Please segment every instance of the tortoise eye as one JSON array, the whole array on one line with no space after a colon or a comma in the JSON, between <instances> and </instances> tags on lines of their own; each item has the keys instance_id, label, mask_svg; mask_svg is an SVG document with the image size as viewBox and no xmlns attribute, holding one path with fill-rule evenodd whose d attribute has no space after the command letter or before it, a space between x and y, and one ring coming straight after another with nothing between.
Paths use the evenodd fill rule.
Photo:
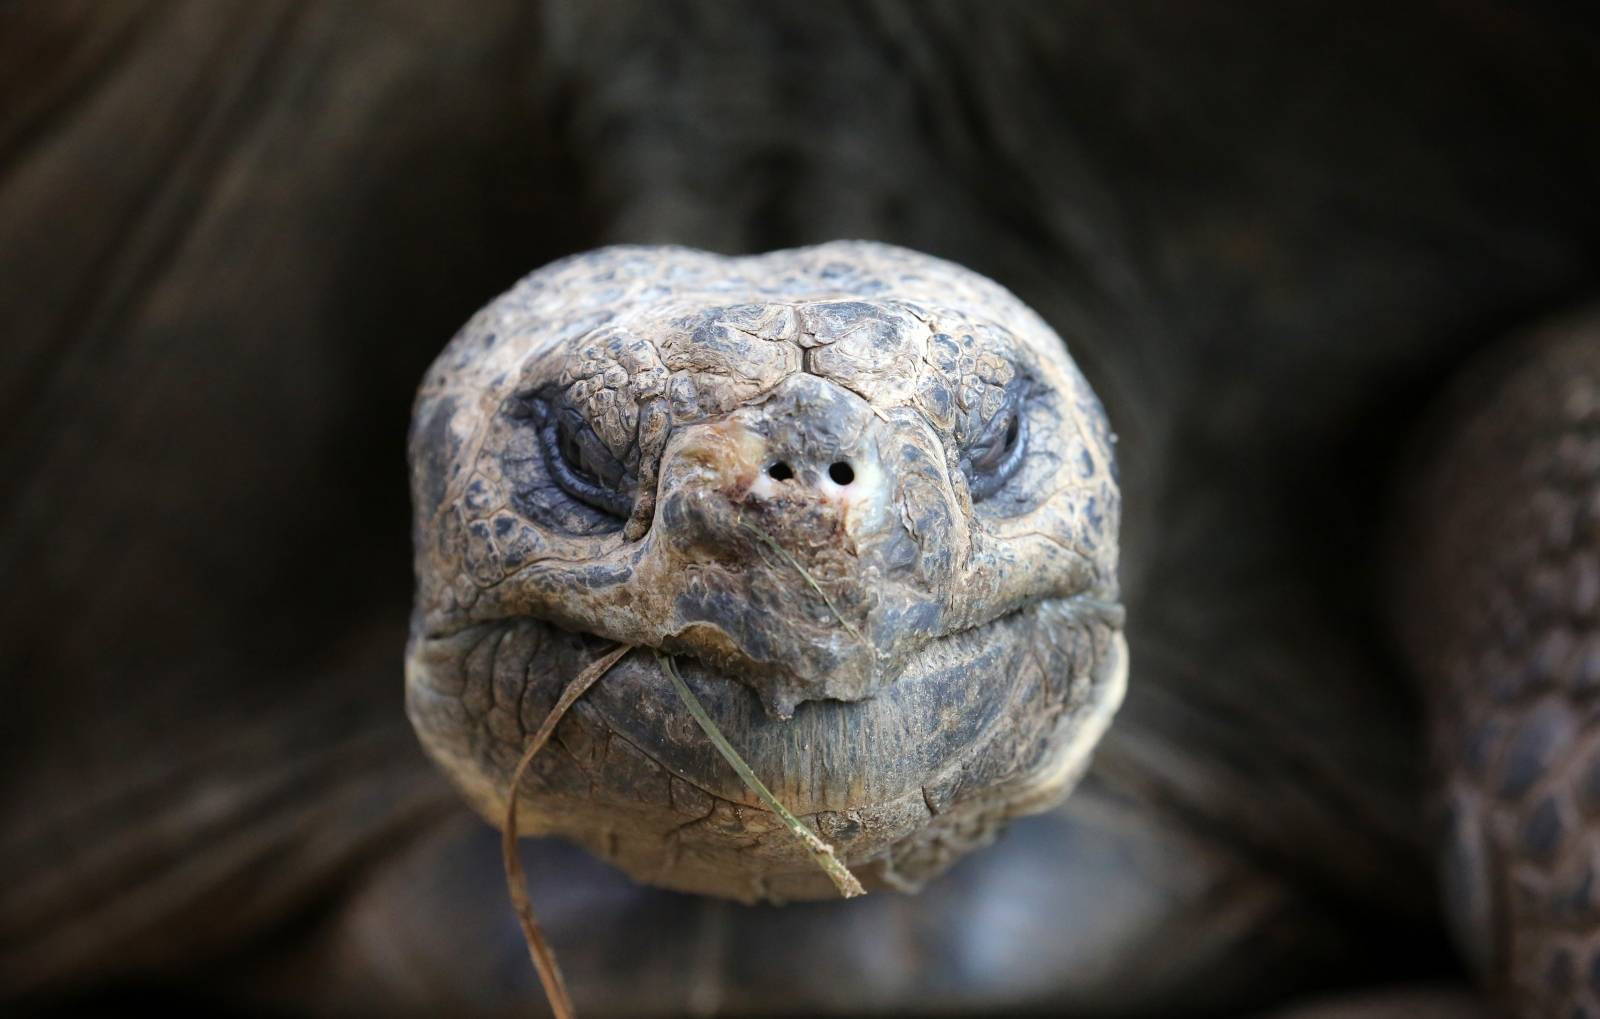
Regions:
<instances>
[{"instance_id":1,"label":"tortoise eye","mask_svg":"<svg viewBox=\"0 0 1600 1019\"><path fill-rule=\"evenodd\" d=\"M1028 424L1019 394L1013 391L1001 408L987 424L962 458L961 463L974 501L980 501L997 493L1020 467L1025 456L1028 436Z\"/></svg>"},{"instance_id":2,"label":"tortoise eye","mask_svg":"<svg viewBox=\"0 0 1600 1019\"><path fill-rule=\"evenodd\" d=\"M564 493L583 504L619 519L627 519L632 512L632 498L619 487L626 471L606 450L574 413L562 413L542 399L528 401L527 407L535 423L545 463L552 479Z\"/></svg>"}]
</instances>

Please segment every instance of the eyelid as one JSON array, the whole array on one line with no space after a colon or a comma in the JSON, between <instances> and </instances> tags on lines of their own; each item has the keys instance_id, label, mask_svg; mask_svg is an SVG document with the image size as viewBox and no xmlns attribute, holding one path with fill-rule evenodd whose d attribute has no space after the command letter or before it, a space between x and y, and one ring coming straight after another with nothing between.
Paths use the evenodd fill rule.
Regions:
<instances>
[{"instance_id":1,"label":"eyelid","mask_svg":"<svg viewBox=\"0 0 1600 1019\"><path fill-rule=\"evenodd\" d=\"M977 502L995 494L1014 476L1024 459L1029 437L1029 419L1025 405L1025 392L1018 386L1008 393L1005 404L987 423L971 447L982 447L983 454L976 463L972 457L965 457L962 464L973 500ZM1005 433L1009 430L1012 420L1016 422L1017 431L1015 440L1006 448ZM997 456L997 460L991 465L980 462Z\"/></svg>"},{"instance_id":2,"label":"eyelid","mask_svg":"<svg viewBox=\"0 0 1600 1019\"><path fill-rule=\"evenodd\" d=\"M557 414L542 399L529 400L545 464L557 486L577 501L625 521L630 516L633 508L631 499L624 493L595 483L577 473L561 451L560 423Z\"/></svg>"},{"instance_id":3,"label":"eyelid","mask_svg":"<svg viewBox=\"0 0 1600 1019\"><path fill-rule=\"evenodd\" d=\"M1004 447L1006 433L1009 429L1012 421L1018 421L1020 428L1021 411L1016 393L1008 393L1005 401L1000 408L985 424L969 448L983 448L984 454L980 459L997 457Z\"/></svg>"},{"instance_id":4,"label":"eyelid","mask_svg":"<svg viewBox=\"0 0 1600 1019\"><path fill-rule=\"evenodd\" d=\"M1019 407L1015 409L1017 424L1017 437L998 464L992 470L968 476L969 489L975 502L980 501L998 492L1019 468L1025 455L1028 440L1029 424L1028 415Z\"/></svg>"}]
</instances>

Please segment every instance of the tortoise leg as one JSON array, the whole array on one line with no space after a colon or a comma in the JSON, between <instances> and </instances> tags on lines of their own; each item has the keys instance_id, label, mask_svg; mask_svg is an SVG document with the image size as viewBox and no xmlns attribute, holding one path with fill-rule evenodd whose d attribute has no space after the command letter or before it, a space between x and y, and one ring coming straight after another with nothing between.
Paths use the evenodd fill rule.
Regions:
<instances>
[{"instance_id":1,"label":"tortoise leg","mask_svg":"<svg viewBox=\"0 0 1600 1019\"><path fill-rule=\"evenodd\" d=\"M1403 648L1427 687L1431 746L1441 803L1444 894L1459 939L1486 979L1507 995L1519 1015L1600 1016L1600 308L1521 337L1480 363L1451 394L1424 447L1427 457L1406 494L1396 558L1396 606Z\"/></svg>"}]
</instances>

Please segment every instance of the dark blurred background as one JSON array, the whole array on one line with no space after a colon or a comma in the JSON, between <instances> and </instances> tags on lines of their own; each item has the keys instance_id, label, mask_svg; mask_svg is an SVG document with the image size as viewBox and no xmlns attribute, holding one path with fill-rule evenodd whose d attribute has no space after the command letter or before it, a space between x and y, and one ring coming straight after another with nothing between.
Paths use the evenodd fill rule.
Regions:
<instances>
[{"instance_id":1,"label":"dark blurred background","mask_svg":"<svg viewBox=\"0 0 1600 1019\"><path fill-rule=\"evenodd\" d=\"M218 974L249 972L273 1007L297 1007L328 955L327 922L367 873L464 811L419 757L402 714L400 663L411 585L404 437L413 386L460 322L522 274L559 255L613 241L677 242L737 253L844 237L879 237L959 260L1015 289L1059 329L1105 399L1123 439L1129 598L1154 670L1213 705L1205 664L1236 653L1238 620L1192 612L1214 556L1236 564L1303 555L1316 598L1263 583L1256 594L1343 627L1331 659L1353 661L1354 716L1386 712L1343 781L1374 800L1253 836L1251 859L1330 908L1308 987L1409 968L1351 946L1398 899L1391 940L1415 946L1416 973L1460 979L1432 913L1431 878L1405 819L1418 784L1406 698L1387 671L1365 584L1378 526L1375 496L1404 430L1455 364L1508 329L1590 295L1600 262L1599 44L1587 6L1476 3L1334 4L523 3L13 0L0 6L0 659L0 992L36 1005L123 983L218 998ZM1202 796L1187 813L1228 831L1249 824ZM1301 854L1294 840L1317 828L1369 832ZM1134 695L1129 717L1160 735L1171 715Z\"/></svg>"}]
</instances>

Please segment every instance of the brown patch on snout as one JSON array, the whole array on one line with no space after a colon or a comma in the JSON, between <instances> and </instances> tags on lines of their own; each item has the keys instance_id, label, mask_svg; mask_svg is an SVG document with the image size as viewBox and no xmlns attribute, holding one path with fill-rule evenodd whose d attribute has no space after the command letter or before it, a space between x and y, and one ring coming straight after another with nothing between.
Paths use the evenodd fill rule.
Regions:
<instances>
[{"instance_id":1,"label":"brown patch on snout","mask_svg":"<svg viewBox=\"0 0 1600 1019\"><path fill-rule=\"evenodd\" d=\"M704 471L708 478L714 477L719 480L714 486L728 493L748 491L764 465L767 444L761 436L731 419L699 425L688 431L675 453L676 458L684 465Z\"/></svg>"}]
</instances>

